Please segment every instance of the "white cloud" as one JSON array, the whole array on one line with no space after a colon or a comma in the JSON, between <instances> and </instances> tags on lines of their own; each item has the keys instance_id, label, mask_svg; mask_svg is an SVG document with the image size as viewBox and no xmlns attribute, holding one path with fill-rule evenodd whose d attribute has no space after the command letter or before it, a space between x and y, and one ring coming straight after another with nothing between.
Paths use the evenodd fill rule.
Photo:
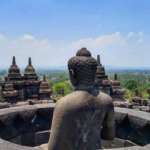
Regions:
<instances>
[{"instance_id":1,"label":"white cloud","mask_svg":"<svg viewBox=\"0 0 150 150\"><path fill-rule=\"evenodd\" d=\"M0 40L4 40L5 38L6 37L2 34L0 34Z\"/></svg>"},{"instance_id":2,"label":"white cloud","mask_svg":"<svg viewBox=\"0 0 150 150\"><path fill-rule=\"evenodd\" d=\"M106 46L113 45L119 43L125 44L123 43L125 43L125 39L121 36L120 32L116 32L111 34L105 35L104 35L94 38L89 38L81 39L78 41L72 43L72 46L76 48L80 48L81 47L86 46L90 48L102 48Z\"/></svg>"},{"instance_id":3,"label":"white cloud","mask_svg":"<svg viewBox=\"0 0 150 150\"><path fill-rule=\"evenodd\" d=\"M148 41L145 37L144 33L140 32L130 32L125 35L124 35L119 32L117 32L110 34L106 35L102 35L94 38L89 38L81 39L77 41L72 43L72 47L77 48L77 49L81 47L86 47L91 50L93 51L94 56L99 53L100 54L102 55L102 59L104 64L114 66L149 66L150 68L150 60L149 62L150 50L149 52L150 45Z\"/></svg>"},{"instance_id":4,"label":"white cloud","mask_svg":"<svg viewBox=\"0 0 150 150\"><path fill-rule=\"evenodd\" d=\"M33 35L29 34L24 34L22 39L25 40L35 40L35 37Z\"/></svg>"},{"instance_id":5,"label":"white cloud","mask_svg":"<svg viewBox=\"0 0 150 150\"><path fill-rule=\"evenodd\" d=\"M106 35L102 35L98 37L94 38L89 38L81 39L77 41L72 43L72 46L77 48L85 46L92 48L104 48L110 46L116 45L120 46L121 45L123 46L128 45L131 40L134 40L131 42L135 42L131 44L135 44L135 43L143 40L143 33L141 32L136 33L134 32L130 32L126 35L128 36L123 36L120 32L116 32L111 34Z\"/></svg>"},{"instance_id":6,"label":"white cloud","mask_svg":"<svg viewBox=\"0 0 150 150\"><path fill-rule=\"evenodd\" d=\"M66 65L67 61L70 57L75 55L76 50L82 47L86 47L91 50L93 55L102 54L102 60L103 64L107 65L116 66L150 66L149 55L150 57L150 50L149 52L150 45L143 32L130 32L125 35L119 32L103 35L94 38L92 37L77 40L67 44L62 43L57 41L53 42L46 38L38 38L31 34L25 34L19 37L13 38L13 39L0 33L0 54L1 52L0 59L0 67L5 67L10 65L12 56L14 55L16 56L18 65L25 67L27 63L27 59L30 55L33 59L33 63L39 66L56 66Z\"/></svg>"},{"instance_id":7,"label":"white cloud","mask_svg":"<svg viewBox=\"0 0 150 150\"><path fill-rule=\"evenodd\" d=\"M25 67L23 66L27 65L27 59L30 55L33 59L33 62L39 66L49 66L56 65L57 62L60 62L55 58L59 58L59 50L60 52L62 48L57 45L55 45L47 39L45 38L38 38L33 35L29 34L25 34L19 37L12 39L3 35L4 34L0 34L0 54L1 52L0 61L0 67L11 65L10 64L12 56L16 56L17 61L19 65Z\"/></svg>"}]
</instances>

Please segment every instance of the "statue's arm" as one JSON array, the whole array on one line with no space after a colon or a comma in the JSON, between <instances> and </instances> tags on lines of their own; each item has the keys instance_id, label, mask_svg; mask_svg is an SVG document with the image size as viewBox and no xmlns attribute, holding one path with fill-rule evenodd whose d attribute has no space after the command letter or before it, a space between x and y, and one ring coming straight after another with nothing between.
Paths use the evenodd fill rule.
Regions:
<instances>
[{"instance_id":1,"label":"statue's arm","mask_svg":"<svg viewBox=\"0 0 150 150\"><path fill-rule=\"evenodd\" d=\"M65 142L65 129L66 131L65 123L66 125L65 120L66 122L65 117L65 108L62 107L64 106L60 103L57 105L56 106L54 112L52 121L51 132L48 144L48 150L65 150L65 147L68 146L64 144Z\"/></svg>"},{"instance_id":2,"label":"statue's arm","mask_svg":"<svg viewBox=\"0 0 150 150\"><path fill-rule=\"evenodd\" d=\"M104 119L102 131L102 138L108 140L113 140L113 139L115 136L115 123L114 112L114 108L113 103L111 103L109 104L108 113L107 111L106 115Z\"/></svg>"}]
</instances>

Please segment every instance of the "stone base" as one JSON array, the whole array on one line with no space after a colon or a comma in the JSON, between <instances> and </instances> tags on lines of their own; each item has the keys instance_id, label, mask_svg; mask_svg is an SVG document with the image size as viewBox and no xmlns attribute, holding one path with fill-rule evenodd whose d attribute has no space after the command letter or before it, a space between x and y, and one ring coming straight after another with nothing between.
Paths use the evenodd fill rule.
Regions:
<instances>
[{"instance_id":1,"label":"stone base","mask_svg":"<svg viewBox=\"0 0 150 150\"><path fill-rule=\"evenodd\" d=\"M126 147L137 146L136 144L130 141L117 138L113 139L115 140L110 141L106 140L102 140L102 147L103 149L114 148Z\"/></svg>"},{"instance_id":2,"label":"stone base","mask_svg":"<svg viewBox=\"0 0 150 150\"><path fill-rule=\"evenodd\" d=\"M137 146L136 144L127 140L124 140L116 138L112 141L104 140L102 140L102 149L108 149L112 148L113 149L126 147ZM48 150L48 145L47 144L43 144L38 147L41 148L43 150Z\"/></svg>"}]
</instances>

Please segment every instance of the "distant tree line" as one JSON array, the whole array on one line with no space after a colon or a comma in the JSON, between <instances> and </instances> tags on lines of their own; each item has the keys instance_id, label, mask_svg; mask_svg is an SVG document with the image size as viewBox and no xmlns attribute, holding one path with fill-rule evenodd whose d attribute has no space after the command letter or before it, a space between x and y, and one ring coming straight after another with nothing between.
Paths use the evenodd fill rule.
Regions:
<instances>
[{"instance_id":1,"label":"distant tree line","mask_svg":"<svg viewBox=\"0 0 150 150\"><path fill-rule=\"evenodd\" d=\"M148 98L147 89L150 88L150 71L138 71L140 72L134 71L122 71L124 72L118 71L120 72L115 72L116 73L118 74L118 79L121 83L121 86L126 89L125 99L131 100L133 96L139 96L145 98L143 99L147 99ZM48 81L50 86L53 91L53 95L60 97L65 95L69 93L73 90L73 88L69 80L69 78L68 71L60 71L56 70L56 71L49 70L40 71L39 74L41 76L44 74L46 74ZM7 71L4 70L0 71L0 80L2 80L2 79L6 73L6 72ZM109 79L113 79L114 77L114 72L113 73L109 72L108 75L109 75Z\"/></svg>"}]
</instances>

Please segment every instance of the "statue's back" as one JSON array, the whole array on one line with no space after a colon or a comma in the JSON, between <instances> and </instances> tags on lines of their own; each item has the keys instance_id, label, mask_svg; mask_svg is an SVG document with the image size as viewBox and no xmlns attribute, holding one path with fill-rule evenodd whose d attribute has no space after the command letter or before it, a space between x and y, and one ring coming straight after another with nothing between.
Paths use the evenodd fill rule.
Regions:
<instances>
[{"instance_id":1,"label":"statue's back","mask_svg":"<svg viewBox=\"0 0 150 150\"><path fill-rule=\"evenodd\" d=\"M95 96L85 91L76 91L60 100L61 101L57 104L55 114L54 114L58 121L62 120L60 124L60 122L52 122L54 123L52 126L61 126L61 128L58 127L60 135L56 135L61 139L57 140L60 143L55 143L55 145L57 150L95 150L101 147L101 129L108 111L109 111L109 105L113 103L112 102L110 97L102 93ZM53 137L53 131L52 133L51 137L52 135ZM108 101L107 103L105 102Z\"/></svg>"}]
</instances>

